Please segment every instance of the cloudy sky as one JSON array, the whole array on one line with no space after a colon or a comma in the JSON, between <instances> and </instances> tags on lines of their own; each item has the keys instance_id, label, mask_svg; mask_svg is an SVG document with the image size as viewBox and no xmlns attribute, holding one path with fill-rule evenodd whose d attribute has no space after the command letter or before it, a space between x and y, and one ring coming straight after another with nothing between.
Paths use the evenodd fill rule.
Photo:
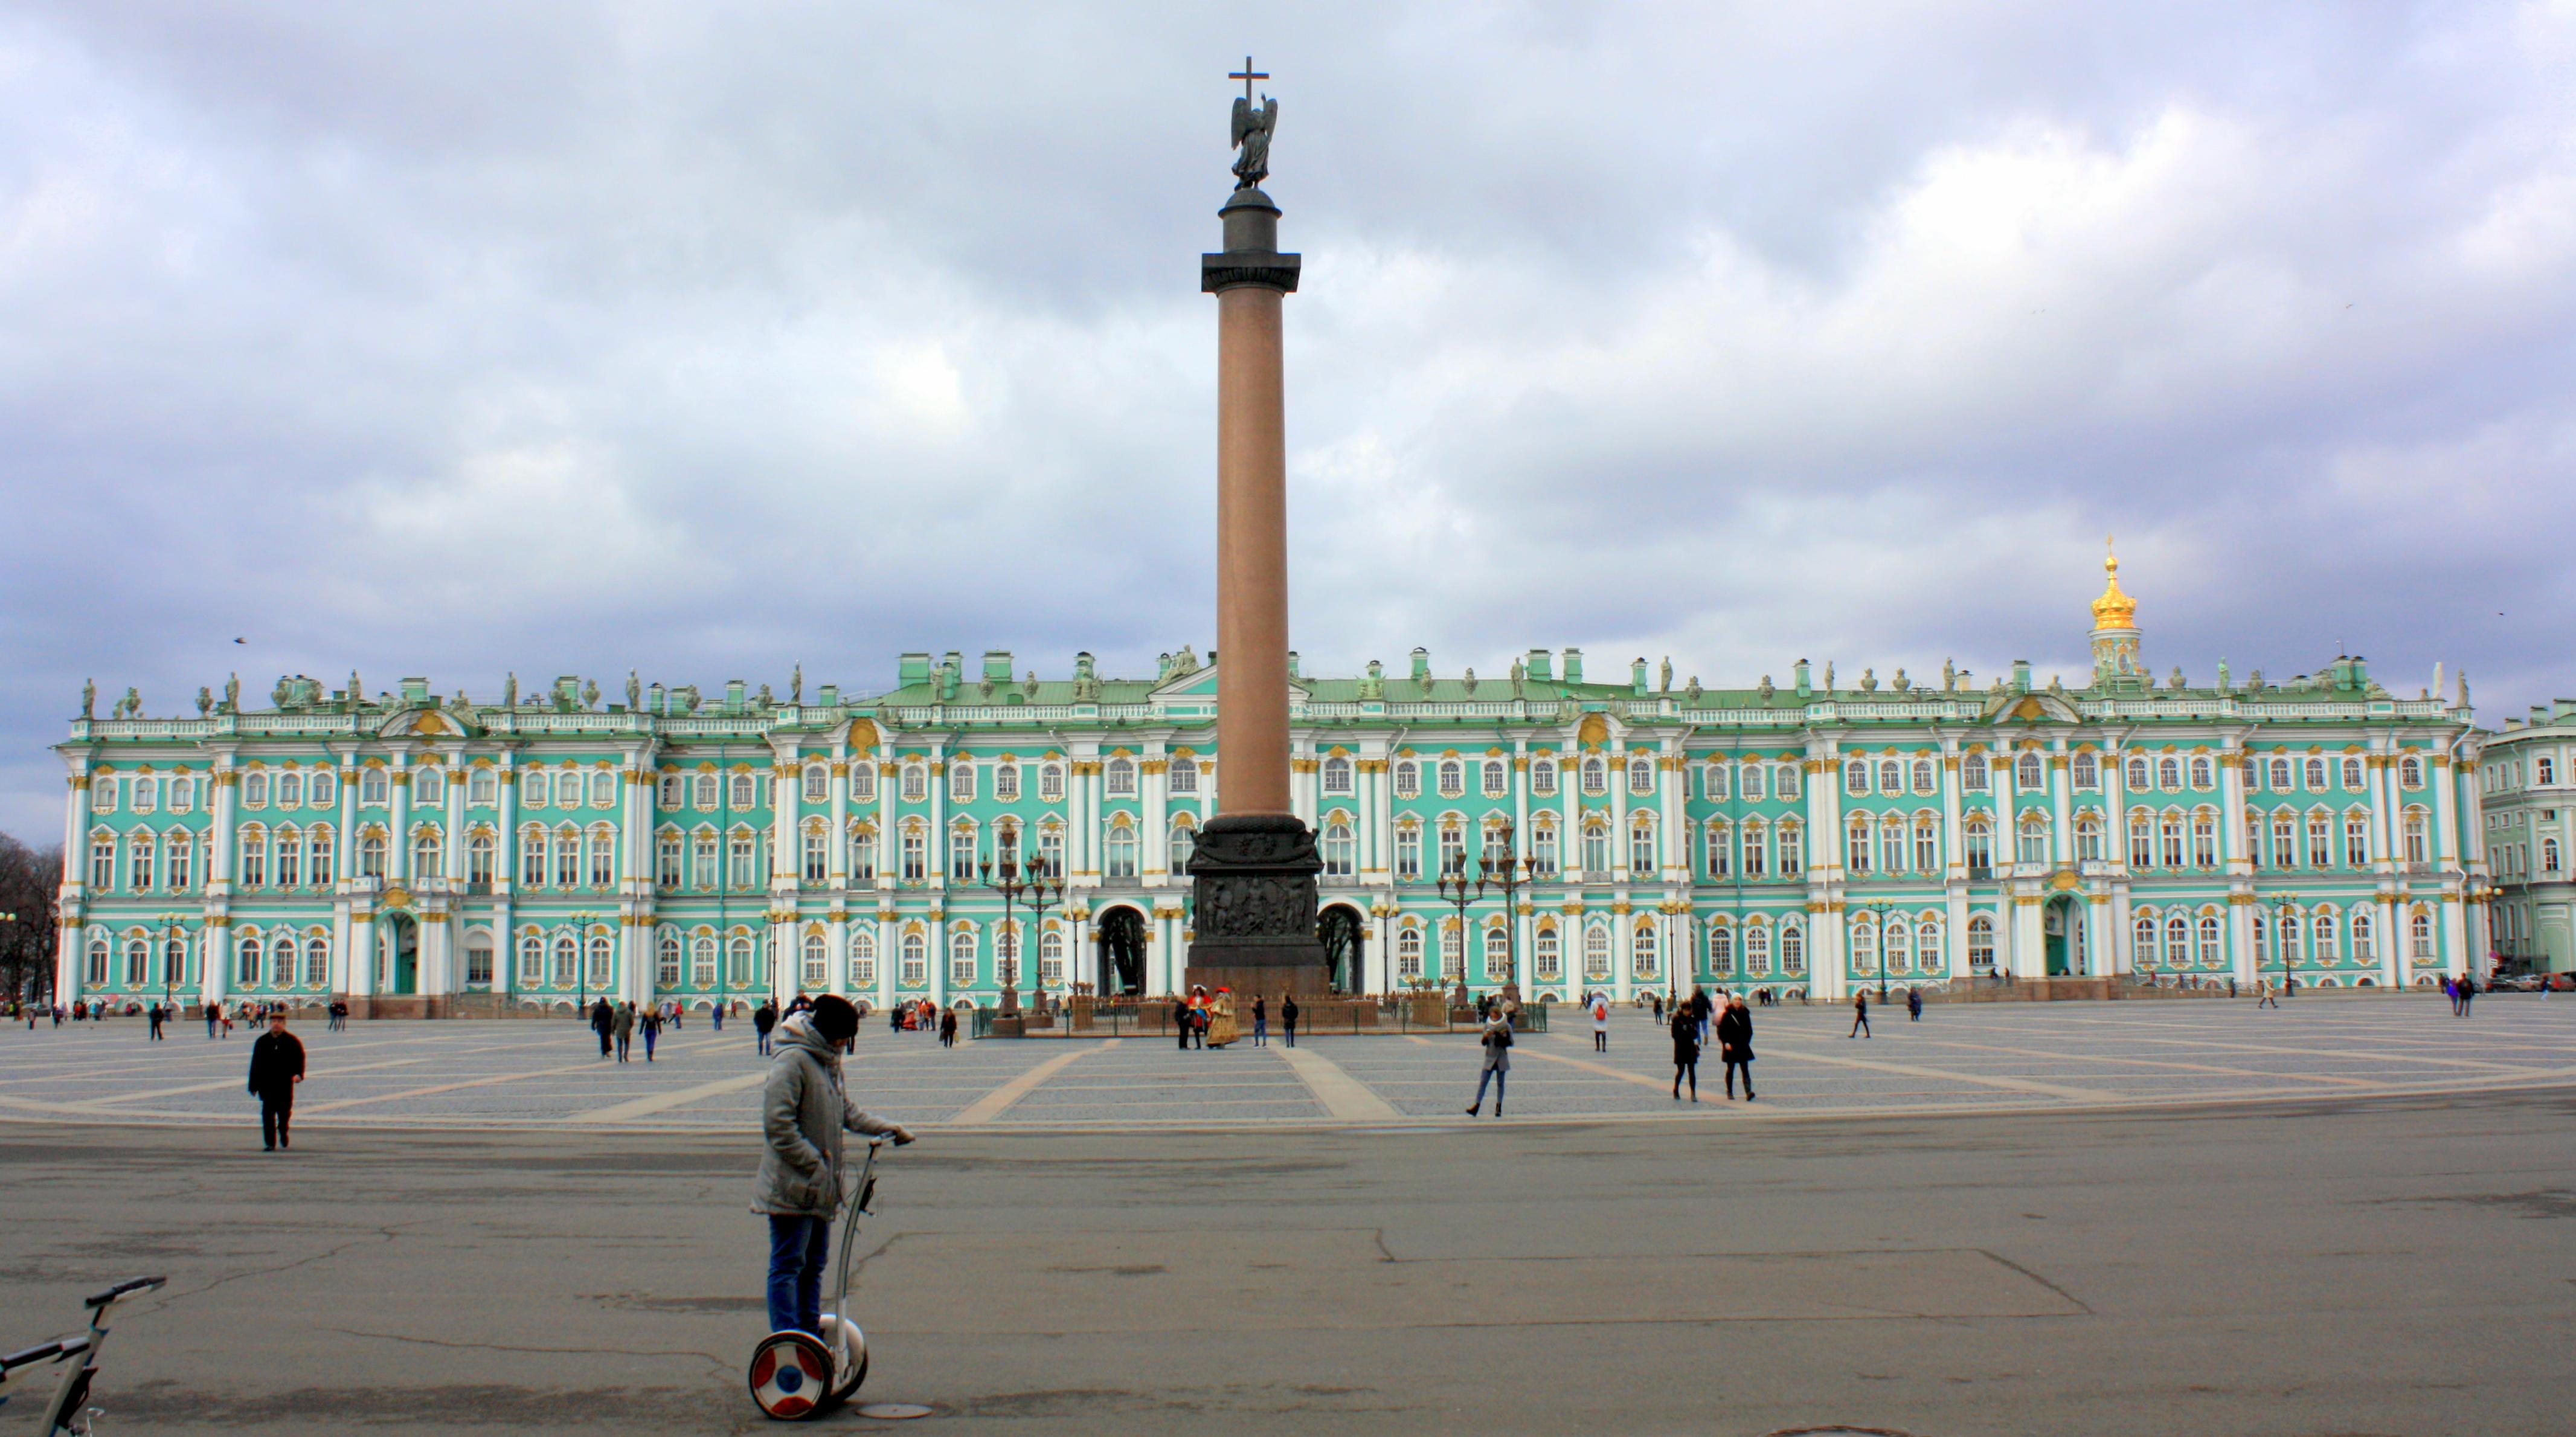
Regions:
<instances>
[{"instance_id":1,"label":"cloudy sky","mask_svg":"<svg viewBox=\"0 0 2576 1437\"><path fill-rule=\"evenodd\" d=\"M1312 673L1430 648L1439 671L1499 672L1525 646L1581 644L1599 672L1641 654L1718 685L1820 664L2080 672L2103 535L2115 532L2155 669L2300 672L2349 647L2406 694L2465 664L2489 723L2576 685L2566 634L2576 426L2576 4L1254 4L311 4L0 3L0 473L10 519L0 571L0 826L51 841L60 827L57 741L85 676L168 714L233 670L256 697L283 671L494 694L505 673L700 682L889 684L899 650L1008 648L1049 676L1087 648L1118 672L1211 637L1214 304L1194 284L1227 188L1226 75L1250 49L1284 107L1271 184L1306 282L1288 306L1295 641Z\"/></svg>"}]
</instances>

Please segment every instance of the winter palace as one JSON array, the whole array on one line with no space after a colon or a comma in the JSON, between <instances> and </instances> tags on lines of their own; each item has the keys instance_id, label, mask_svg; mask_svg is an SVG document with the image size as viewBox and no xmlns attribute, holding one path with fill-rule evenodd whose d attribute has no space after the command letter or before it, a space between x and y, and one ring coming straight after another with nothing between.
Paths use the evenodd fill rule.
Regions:
<instances>
[{"instance_id":1,"label":"winter palace","mask_svg":"<svg viewBox=\"0 0 2576 1437\"><path fill-rule=\"evenodd\" d=\"M1532 650L1503 676L1437 675L1421 649L1404 672L1293 680L1295 803L1321 837L1324 940L1343 988L1380 993L1434 980L1568 997L1700 984L1840 996L1863 984L2090 975L2240 983L2293 971L2304 985L2427 984L2489 949L2482 793L2466 693L2393 697L2351 656L2285 682L2153 678L2115 562L2092 612L2093 670L2081 687L2036 683L2027 662L1981 686L1953 669L1932 683L1792 665L1786 684L1708 690L1637 661L1613 681L1586 677L1581 652ZM395 693L282 678L265 710L201 690L197 718L144 718L135 695L71 726L59 984L62 996L348 996L360 1012L464 1013L609 995L700 1004L765 992L992 1002L1006 970L1049 991L1168 992L1189 942L1188 858L1223 771L1213 744L1215 665L1184 649L1149 679L1102 678L1083 654L1065 679L1014 676L1011 654L902 656L897 688L868 695L639 686L614 703L578 679L481 703L406 679ZM1062 880L1040 908L988 886L986 864L1020 863Z\"/></svg>"}]
</instances>

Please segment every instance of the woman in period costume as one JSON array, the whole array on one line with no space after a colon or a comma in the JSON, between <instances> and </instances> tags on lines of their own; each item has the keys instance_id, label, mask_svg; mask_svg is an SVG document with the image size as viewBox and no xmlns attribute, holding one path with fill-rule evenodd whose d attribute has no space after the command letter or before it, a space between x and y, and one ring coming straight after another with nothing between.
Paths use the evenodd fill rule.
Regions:
<instances>
[{"instance_id":1,"label":"woman in period costume","mask_svg":"<svg viewBox=\"0 0 2576 1437\"><path fill-rule=\"evenodd\" d=\"M1234 1000L1229 988L1220 987L1209 1009L1206 1045L1213 1047L1224 1047L1238 1040L1241 1035L1237 1021Z\"/></svg>"}]
</instances>

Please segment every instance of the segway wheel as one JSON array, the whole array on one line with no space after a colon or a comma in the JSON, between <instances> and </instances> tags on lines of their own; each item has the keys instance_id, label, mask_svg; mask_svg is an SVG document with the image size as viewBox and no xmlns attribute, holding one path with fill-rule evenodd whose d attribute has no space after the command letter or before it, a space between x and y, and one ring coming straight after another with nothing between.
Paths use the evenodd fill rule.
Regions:
<instances>
[{"instance_id":1,"label":"segway wheel","mask_svg":"<svg viewBox=\"0 0 2576 1437\"><path fill-rule=\"evenodd\" d=\"M830 1401L834 1365L830 1351L812 1335L791 1329L771 1333L755 1347L748 1373L748 1387L753 1400L766 1417L778 1420L803 1420L819 1414Z\"/></svg>"},{"instance_id":2,"label":"segway wheel","mask_svg":"<svg viewBox=\"0 0 2576 1437\"><path fill-rule=\"evenodd\" d=\"M842 1323L836 1314L826 1313L820 1318L825 1342L833 1351L837 1379L831 1390L831 1401L837 1403L847 1402L865 1380L870 1365L865 1333L854 1323Z\"/></svg>"}]
</instances>

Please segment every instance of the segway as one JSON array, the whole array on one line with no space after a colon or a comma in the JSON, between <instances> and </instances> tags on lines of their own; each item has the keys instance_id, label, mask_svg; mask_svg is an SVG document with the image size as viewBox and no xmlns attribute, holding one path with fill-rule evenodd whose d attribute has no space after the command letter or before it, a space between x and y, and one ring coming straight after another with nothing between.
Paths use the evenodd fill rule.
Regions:
<instances>
[{"instance_id":1,"label":"segway","mask_svg":"<svg viewBox=\"0 0 2576 1437\"><path fill-rule=\"evenodd\" d=\"M839 1243L835 1288L830 1309L820 1315L821 1337L793 1329L772 1332L755 1347L747 1374L751 1398L765 1415L776 1420L809 1420L849 1400L867 1376L869 1361L865 1334L846 1312L847 1289L860 1216L870 1213L878 1150L888 1139L871 1138L858 1183L847 1203Z\"/></svg>"}]
</instances>

